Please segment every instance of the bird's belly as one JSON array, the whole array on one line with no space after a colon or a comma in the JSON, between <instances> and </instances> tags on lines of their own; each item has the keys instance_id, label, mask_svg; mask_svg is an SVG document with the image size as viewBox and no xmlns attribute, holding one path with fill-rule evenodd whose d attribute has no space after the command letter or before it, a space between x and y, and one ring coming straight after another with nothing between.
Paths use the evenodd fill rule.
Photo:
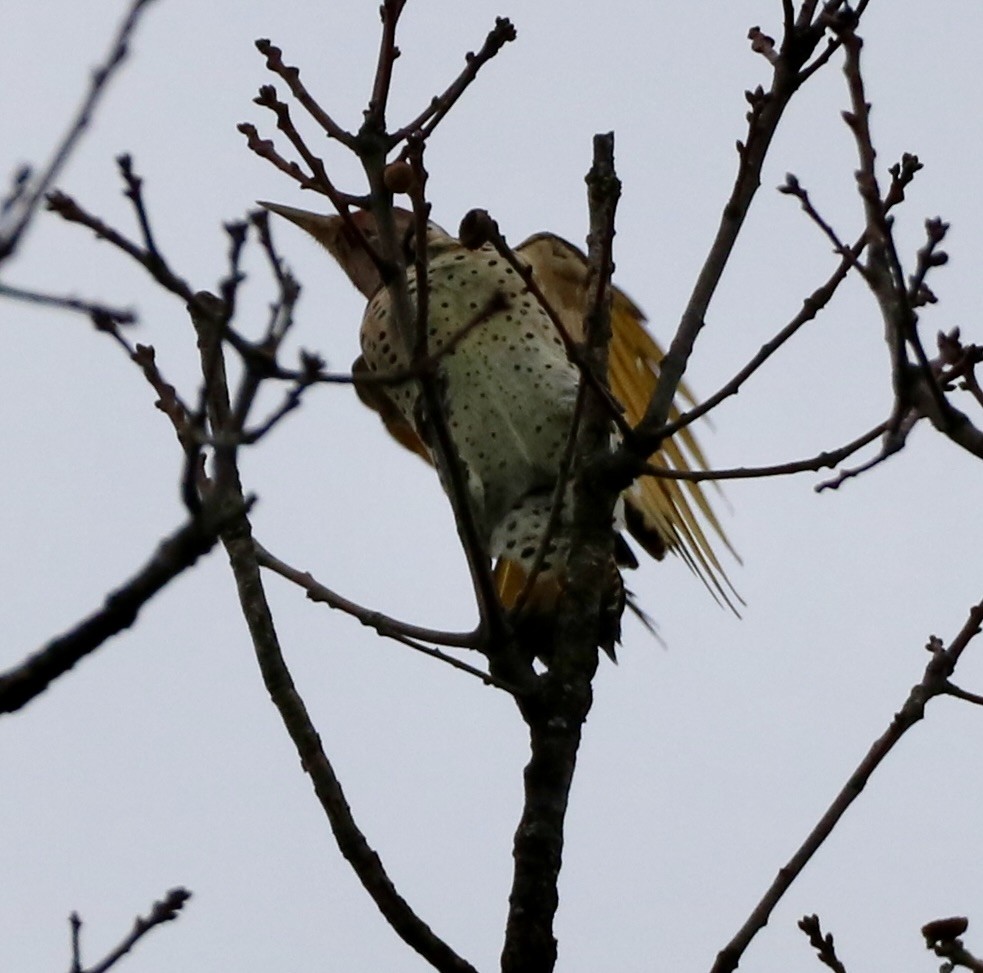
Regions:
<instances>
[{"instance_id":1,"label":"bird's belly","mask_svg":"<svg viewBox=\"0 0 983 973\"><path fill-rule=\"evenodd\" d=\"M487 535L522 496L553 488L566 445L576 397L578 375L549 316L526 290L519 276L490 249L464 254L438 255L430 265L428 353L438 357L438 377L445 416L459 456L466 467L476 514ZM382 292L370 304L363 329L363 353L371 370L381 373L406 366L405 354L391 350L397 342L388 321L388 295ZM416 380L393 387L389 393L409 422L418 423L420 389Z\"/></svg>"}]
</instances>

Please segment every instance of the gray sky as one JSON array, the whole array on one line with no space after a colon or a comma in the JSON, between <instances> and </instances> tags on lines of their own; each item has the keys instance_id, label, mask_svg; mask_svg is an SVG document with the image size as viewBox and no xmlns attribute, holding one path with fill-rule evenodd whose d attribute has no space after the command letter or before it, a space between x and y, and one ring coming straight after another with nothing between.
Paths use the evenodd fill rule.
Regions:
<instances>
[{"instance_id":1,"label":"gray sky","mask_svg":"<svg viewBox=\"0 0 983 973\"><path fill-rule=\"evenodd\" d=\"M813 493L822 475L728 484L725 524L745 563L729 570L748 607L742 622L716 607L680 562L644 566L628 582L659 623L664 649L629 619L619 666L602 664L572 799L557 927L562 972L707 969L920 677L929 634L951 639L983 592L978 462L922 427L902 455L835 492ZM0 970L38 973L67 967L69 911L83 914L84 960L97 960L167 888L183 883L196 894L178 923L154 932L123 970L414 970L427 968L389 930L342 860L259 679L225 559L219 551L155 599L138 623L0 728ZM408 119L444 86L501 13L514 18L520 37L487 68L427 149L435 220L452 229L471 206L489 208L513 243L544 227L582 242L591 134L613 128L623 186L615 275L665 339L678 319L732 183L748 88L768 83L768 63L748 50L748 27L779 32L780 0L659 4L412 0L405 16L390 119ZM480 970L497 968L526 750L522 724L505 696L394 645L271 578L269 587L287 657L365 833L418 913ZM112 158L133 152L161 248L195 288L215 286L227 249L219 223L240 217L256 198L316 206L246 149L235 123L273 124L250 100L268 77L251 41L270 36L340 123L358 125L378 49L376 3L159 0L145 18L127 64L59 185L109 222L135 233ZM95 608L181 519L178 447L137 370L83 319L2 303L4 515L0 520L5 668ZM796 919L818 911L851 970L936 968L917 932L927 919L969 913L968 946L983 949L980 875L983 712L941 699L880 771L747 953L742 969L817 969ZM425 625L469 627L475 615L445 498L425 464L393 445L348 389L322 388L243 464L261 542L352 598ZM865 21L864 63L881 172L908 150L926 163L897 218L906 261L921 243L925 216L951 219L950 263L930 278L941 304L922 315L925 338L956 326L980 342L978 271L983 251L978 172L982 8L972 0L949 0L935 12L912 0L874 0ZM688 378L697 393L711 394L793 315L836 263L827 243L777 186L792 170L843 237L855 239L863 219L853 186L854 146L838 114L849 102L835 61L795 99L765 169L760 197L712 309ZM890 376L875 302L851 280L832 306L699 432L715 466L756 465L810 456L845 443L888 416ZM0 82L0 173L46 157L120 17L123 3L7 3ZM184 309L105 243L43 214L5 279L135 307L166 377L191 394L196 352ZM345 369L356 353L361 300L312 243L284 224L275 236L305 288L294 341ZM275 292L254 253L239 325L257 334ZM967 651L956 681L973 691L983 688L983 642ZM324 149L337 183L360 192L355 166L334 145Z\"/></svg>"}]
</instances>

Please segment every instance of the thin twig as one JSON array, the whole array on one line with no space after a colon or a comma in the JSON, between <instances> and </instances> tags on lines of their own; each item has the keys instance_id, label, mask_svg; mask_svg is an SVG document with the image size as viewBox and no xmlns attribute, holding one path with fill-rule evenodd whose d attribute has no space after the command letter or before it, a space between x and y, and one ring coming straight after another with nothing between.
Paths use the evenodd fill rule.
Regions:
<instances>
[{"instance_id":1,"label":"thin twig","mask_svg":"<svg viewBox=\"0 0 983 973\"><path fill-rule=\"evenodd\" d=\"M188 303L194 303L194 293L186 281L174 273L159 254L152 253L130 240L122 234L82 208L73 198L62 192L56 190L47 195L48 208L56 212L67 221L85 226L100 238L104 239L142 265L159 284Z\"/></svg>"},{"instance_id":2,"label":"thin twig","mask_svg":"<svg viewBox=\"0 0 983 973\"><path fill-rule=\"evenodd\" d=\"M354 136L339 125L327 114L301 81L299 67L286 65L283 61L281 49L271 43L270 39L258 39L255 43L256 48L265 56L267 69L282 78L295 98L315 121L319 124L327 135L349 148L354 148Z\"/></svg>"},{"instance_id":3,"label":"thin twig","mask_svg":"<svg viewBox=\"0 0 983 973\"><path fill-rule=\"evenodd\" d=\"M836 973L847 973L846 969L838 957L835 950L834 939L831 933L823 935L818 915L808 915L799 920L798 927L808 936L810 943L817 952L819 960Z\"/></svg>"},{"instance_id":4,"label":"thin twig","mask_svg":"<svg viewBox=\"0 0 983 973\"><path fill-rule=\"evenodd\" d=\"M555 618L550 663L535 693L517 701L530 733L530 759L524 773L524 806L513 844L514 871L501 965L502 973L554 970L558 950L552 927L558 905L557 884L561 865L565 820L583 726L592 706L592 682L598 663L598 645L611 638L611 593L609 581L614 538L610 520L619 491L592 474L592 464L609 453L611 425L606 409L596 396L586 395L574 460L570 552L565 567L565 591ZM592 166L588 176L590 212L589 261L591 271L588 309L600 309L600 316L587 330L590 341L585 350L588 364L606 375L605 356L610 334L603 294L611 284L604 271L611 266L610 246L620 185L615 174L613 134L595 136Z\"/></svg>"},{"instance_id":5,"label":"thin twig","mask_svg":"<svg viewBox=\"0 0 983 973\"><path fill-rule=\"evenodd\" d=\"M375 610L361 606L317 581L310 573L292 567L274 555L258 542L254 542L259 565L272 571L304 589L311 601L324 603L355 618L381 635L389 637L400 635L415 639L434 642L443 646L474 649L478 638L478 632L453 632L431 629L398 620Z\"/></svg>"},{"instance_id":6,"label":"thin twig","mask_svg":"<svg viewBox=\"0 0 983 973\"><path fill-rule=\"evenodd\" d=\"M380 10L382 25L379 53L371 97L366 113L366 126L381 132L386 127L386 114L394 64L400 53L395 41L396 32L399 18L407 0L383 0Z\"/></svg>"},{"instance_id":7,"label":"thin twig","mask_svg":"<svg viewBox=\"0 0 983 973\"><path fill-rule=\"evenodd\" d=\"M311 574L294 568L274 556L258 542L254 541L259 565L304 588L310 601L324 603L353 617L382 636L396 640L415 650L428 655L479 678L487 684L506 690L514 695L520 692L518 688L427 645L421 644L421 640L451 647L476 649L480 641L480 630L469 632L450 632L426 628L401 621L353 602L317 581Z\"/></svg>"},{"instance_id":8,"label":"thin twig","mask_svg":"<svg viewBox=\"0 0 983 973\"><path fill-rule=\"evenodd\" d=\"M504 655L506 624L490 567L485 526L478 524L465 470L449 427L439 380L436 374L424 371L419 377L420 398L431 435L430 447L452 508L457 530L467 562L479 610L479 625L484 635L484 650L494 647L499 657ZM430 354L426 336L429 329L429 301L427 229L429 207L425 199L426 171L423 165L423 143L415 139L410 142L414 150L409 159L414 175L411 193L417 241L414 257L415 299L410 301L408 281L403 273L390 282L391 307L396 316L396 330L404 341L406 356L412 367L419 367ZM502 675L508 682L523 684L528 673L517 659L511 659Z\"/></svg>"},{"instance_id":9,"label":"thin twig","mask_svg":"<svg viewBox=\"0 0 983 973\"><path fill-rule=\"evenodd\" d=\"M520 260L511 248L494 219L484 210L476 209L468 212L462 220L460 231L462 242L472 250L490 242L498 253L521 278L526 288L548 316L564 345L568 358L580 371L583 379L606 408L611 419L624 437L633 436L633 431L625 419L622 408L609 389L588 364L584 352L566 328L559 314L538 285L531 267Z\"/></svg>"},{"instance_id":10,"label":"thin twig","mask_svg":"<svg viewBox=\"0 0 983 973\"><path fill-rule=\"evenodd\" d=\"M827 46L814 60L811 64L807 65L800 73L800 83L807 81L812 75L826 64L835 52L842 45L839 37L834 36L827 39ZM859 22L868 5L869 0L861 0L851 12L855 24ZM824 13L834 13L836 9L842 5L842 1L835 4L829 4ZM814 8L817 3L813 0L810 5Z\"/></svg>"},{"instance_id":11,"label":"thin twig","mask_svg":"<svg viewBox=\"0 0 983 973\"><path fill-rule=\"evenodd\" d=\"M659 438L667 438L714 409L727 398L738 393L745 382L778 350L793 337L802 326L811 321L825 308L848 273L856 265L868 242L868 231L864 230L849 249L841 254L841 261L829 278L803 301L801 310L786 326L760 348L757 354L728 382L715 393L658 431ZM892 167L892 184L885 202L887 211L904 200L905 190L921 167L917 157L906 154L900 163Z\"/></svg>"},{"instance_id":12,"label":"thin twig","mask_svg":"<svg viewBox=\"0 0 983 973\"><path fill-rule=\"evenodd\" d=\"M662 478L697 482L708 480L712 481L769 477L787 475L833 467L884 433L889 426L885 421L844 446L831 451L825 451L808 459L767 466L734 468L718 470L680 470L659 466L649 463L644 464L641 470L642 474Z\"/></svg>"},{"instance_id":13,"label":"thin twig","mask_svg":"<svg viewBox=\"0 0 983 973\"><path fill-rule=\"evenodd\" d=\"M70 921L72 926L73 973L106 973L121 959L145 936L157 926L176 919L192 894L186 888L174 888L169 891L162 900L155 901L147 917L137 917L131 930L118 946L99 962L83 969L80 964L79 934L82 923L77 913L73 913Z\"/></svg>"},{"instance_id":14,"label":"thin twig","mask_svg":"<svg viewBox=\"0 0 983 973\"><path fill-rule=\"evenodd\" d=\"M778 188L780 193L793 196L798 199L803 210L818 227L833 245L834 252L846 260L851 262L853 267L867 280L867 269L859 259L859 254L855 255L853 249L846 246L832 227L818 212L813 205L808 193L795 175L788 173L784 184ZM866 240L866 233L863 239Z\"/></svg>"},{"instance_id":15,"label":"thin twig","mask_svg":"<svg viewBox=\"0 0 983 973\"><path fill-rule=\"evenodd\" d=\"M477 53L469 52L466 56L466 67L441 95L434 97L426 109L410 122L390 135L390 147L394 147L416 132L424 139L428 138L468 87L475 79L480 69L497 54L505 44L516 39L516 29L507 18L497 17L494 28L490 31L482 47ZM408 151L404 150L404 158Z\"/></svg>"},{"instance_id":16,"label":"thin twig","mask_svg":"<svg viewBox=\"0 0 983 973\"><path fill-rule=\"evenodd\" d=\"M79 109L46 167L27 189L27 180L23 183L25 191L16 197L17 214L9 231L0 228L0 263L16 249L43 198L55 181L90 123L95 110L108 88L109 83L117 73L128 53L130 42L142 13L153 0L133 0L111 44L108 56L92 73L88 91Z\"/></svg>"},{"instance_id":17,"label":"thin twig","mask_svg":"<svg viewBox=\"0 0 983 973\"><path fill-rule=\"evenodd\" d=\"M460 957L421 920L397 891L377 854L372 850L355 821L342 788L283 657L269 604L264 589L251 524L244 512L221 535L228 554L243 611L265 685L298 752L303 769L309 777L341 851L392 928L410 946L442 973L476 973L473 967ZM226 380L221 338L227 323L217 306L210 315L202 313L212 302L221 305L216 297L207 302L203 297L190 308L199 339L199 349L209 418L214 435L235 437L239 431L231 427L232 410ZM215 460L216 472L212 495L227 496L230 502L243 496L235 450L216 450Z\"/></svg>"},{"instance_id":18,"label":"thin twig","mask_svg":"<svg viewBox=\"0 0 983 973\"><path fill-rule=\"evenodd\" d=\"M85 314L99 327L105 322L123 326L133 324L138 320L136 312L130 309L113 308L101 303L63 295L55 295L16 287L0 282L0 296L29 303Z\"/></svg>"}]
</instances>

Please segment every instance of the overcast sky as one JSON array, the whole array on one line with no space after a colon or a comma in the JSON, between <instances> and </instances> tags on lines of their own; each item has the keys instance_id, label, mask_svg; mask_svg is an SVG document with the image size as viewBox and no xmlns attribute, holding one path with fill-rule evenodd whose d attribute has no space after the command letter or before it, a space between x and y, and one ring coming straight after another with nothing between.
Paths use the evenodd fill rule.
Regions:
<instances>
[{"instance_id":1,"label":"overcast sky","mask_svg":"<svg viewBox=\"0 0 983 973\"><path fill-rule=\"evenodd\" d=\"M923 427L900 456L835 492L814 493L824 474L727 484L722 519L745 564L727 566L748 607L741 621L717 607L680 562L643 566L628 583L658 623L665 648L629 619L617 668L602 660L571 803L557 928L562 972L706 970L921 676L929 634L951 639L983 592L980 463ZM167 888L184 884L195 893L179 922L156 931L120 969L150 973L178 970L419 971L428 968L390 932L342 859L260 680L223 553L217 551L151 603L134 630L116 638L0 729L0 970L39 973L68 967L70 911L83 915L83 961L95 962ZM666 339L679 317L732 183L748 88L768 84L769 64L748 49L748 27L779 33L780 0L579 3L556 0L409 0L402 31L390 120L406 121L451 79L500 14L513 17L520 35L482 74L427 148L434 219L451 229L475 205L491 210L512 242L545 228L582 243L592 133L614 129L622 194L615 276ZM508 698L467 676L413 654L269 579L286 655L365 834L418 914L481 971L498 967L526 750L523 726ZM268 77L252 40L269 36L342 125L358 126L379 44L374 1L158 0L142 22L127 63L59 184L103 219L136 234L112 159L132 152L162 251L195 288L213 288L226 267L222 222L240 218L257 198L317 205L247 150L235 123L273 124L250 100ZM2 567L3 669L92 611L181 520L179 449L139 372L81 317L0 303L3 470ZM930 918L969 914L968 946L983 952L981 710L944 698L892 755L747 952L742 970L818 969L795 920L817 911L851 970L936 968L917 931ZM476 615L446 502L431 471L392 443L348 388L323 388L243 463L258 538L275 553L353 598L421 624L464 629ZM873 0L863 26L864 62L881 173L907 150L925 163L897 220L908 267L930 215L951 220L950 263L930 278L940 303L922 315L925 338L960 325L967 340L983 341L979 286L983 231L979 186L982 8L976 0ZM795 98L766 165L759 199L711 311L687 380L708 396L786 322L836 265L828 244L777 186L792 170L845 239L862 229L854 147L839 114L849 103L836 59ZM887 417L891 402L888 362L875 302L856 281L700 433L714 466L773 464L841 446ZM124 2L7 2L0 76L0 175L47 157L121 17ZM197 352L184 308L108 245L43 213L4 279L136 308L141 318L133 339L154 345L165 376L192 396ZM293 345L319 350L337 370L355 358L362 300L301 232L282 224L275 237L305 288ZM249 255L239 326L258 335L274 292L257 254ZM354 163L336 146L323 146L330 170L344 189L362 191ZM983 642L967 651L956 682L983 692Z\"/></svg>"}]
</instances>

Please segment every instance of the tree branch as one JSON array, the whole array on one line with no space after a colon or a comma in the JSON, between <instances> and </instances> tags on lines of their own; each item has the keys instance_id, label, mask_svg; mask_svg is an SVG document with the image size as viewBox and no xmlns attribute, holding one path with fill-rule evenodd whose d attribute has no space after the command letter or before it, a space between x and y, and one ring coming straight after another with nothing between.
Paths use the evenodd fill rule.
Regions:
<instances>
[{"instance_id":1,"label":"tree branch","mask_svg":"<svg viewBox=\"0 0 983 973\"><path fill-rule=\"evenodd\" d=\"M396 890L379 858L357 826L341 786L284 660L261 578L256 546L248 517L243 513L222 533L222 540L229 557L244 617L248 627L264 683L297 750L303 769L308 775L342 853L394 931L442 973L475 973L473 967L460 957L421 920ZM221 344L224 317L217 309L210 315L192 315L199 337L202 371L206 378L209 417L216 435L236 430L228 428L233 414L224 377ZM243 496L234 450L216 450L216 472L214 488L234 498Z\"/></svg>"},{"instance_id":2,"label":"tree branch","mask_svg":"<svg viewBox=\"0 0 983 973\"><path fill-rule=\"evenodd\" d=\"M106 973L144 937L153 929L162 924L176 919L191 895L189 891L183 888L176 888L169 891L164 898L154 903L149 914L145 917L137 917L130 932L116 948L100 961L89 967L82 969L80 955L80 932L82 923L77 913L73 913L70 919L72 930L72 945L73 957L71 973Z\"/></svg>"},{"instance_id":3,"label":"tree branch","mask_svg":"<svg viewBox=\"0 0 983 973\"><path fill-rule=\"evenodd\" d=\"M418 626L392 618L378 611L364 607L348 599L315 580L309 572L303 572L292 567L272 554L258 542L255 542L258 564L303 588L311 601L324 603L353 617L385 637L403 636L409 638L435 642L444 646L475 649L478 639L479 632L447 632Z\"/></svg>"},{"instance_id":4,"label":"tree branch","mask_svg":"<svg viewBox=\"0 0 983 973\"><path fill-rule=\"evenodd\" d=\"M883 734L875 741L836 797L797 851L779 871L775 879L737 934L718 954L710 973L732 973L737 967L742 955L758 931L765 926L775 907L812 857L822 845L851 805L862 792L872 774L911 728L924 717L926 704L935 696L951 694L948 681L967 645L978 634L983 623L983 600L971 609L962 628L946 649L934 635L926 647L932 654L919 683L915 685Z\"/></svg>"},{"instance_id":5,"label":"tree branch","mask_svg":"<svg viewBox=\"0 0 983 973\"><path fill-rule=\"evenodd\" d=\"M140 609L167 584L190 567L214 546L222 529L252 502L243 498L235 511L215 505L205 507L200 515L181 527L163 540L150 560L137 574L107 596L104 607L15 667L0 675L0 714L15 712L44 691L50 684L99 647L112 636L131 626L136 620Z\"/></svg>"},{"instance_id":6,"label":"tree branch","mask_svg":"<svg viewBox=\"0 0 983 973\"><path fill-rule=\"evenodd\" d=\"M718 470L678 470L647 463L642 468L643 475L649 475L661 478L691 481L746 479L778 476L818 470L835 466L885 432L888 423L882 423L853 441L838 449L821 453L809 459L788 462L770 466L737 468Z\"/></svg>"},{"instance_id":7,"label":"tree branch","mask_svg":"<svg viewBox=\"0 0 983 973\"><path fill-rule=\"evenodd\" d=\"M441 95L434 97L426 109L410 122L390 135L390 143L393 148L411 135L418 133L424 139L428 138L457 101L475 79L480 69L498 53L506 43L516 39L516 29L507 18L497 17L494 28L490 31L482 47L477 53L469 52L466 56L466 67Z\"/></svg>"},{"instance_id":8,"label":"tree branch","mask_svg":"<svg viewBox=\"0 0 983 973\"><path fill-rule=\"evenodd\" d=\"M524 808L513 846L514 871L502 958L502 973L551 973L558 955L553 923L558 903L557 883L562 859L565 818L583 725L593 701L592 681L598 662L598 645L606 639L602 630L609 612L613 535L611 524L618 488L594 473L592 464L609 454L611 427L609 412L597 397L589 394L585 399L574 464L574 503L566 587L558 609L552 657L536 693L518 700L520 711L529 728L531 756L524 773ZM590 287L587 362L597 375L606 375L606 350L610 335L609 295L614 213L621 186L614 172L613 135L594 137L594 161L588 177L591 227L589 238Z\"/></svg>"},{"instance_id":9,"label":"tree branch","mask_svg":"<svg viewBox=\"0 0 983 973\"><path fill-rule=\"evenodd\" d=\"M16 213L9 228L0 227L0 263L14 252L38 208L41 200L57 178L88 126L98 105L128 54L129 44L141 16L152 0L133 0L112 42L108 56L92 73L88 91L76 115L44 170L35 180L26 171L13 197L5 201L4 212Z\"/></svg>"},{"instance_id":10,"label":"tree branch","mask_svg":"<svg viewBox=\"0 0 983 973\"><path fill-rule=\"evenodd\" d=\"M748 115L749 126L745 141L738 143L739 167L731 195L724 207L718 229L667 353L661 364L658 386L644 417L636 431L637 439L635 447L638 455L650 456L664 437L663 429L696 341L703 327L710 302L727 264L759 185L762 167L775 132L789 102L802 83L799 71L823 35L825 28L810 17L804 19L804 12L792 29L786 31L778 56L774 59L771 89L766 93L760 88L747 95L752 108Z\"/></svg>"}]
</instances>

